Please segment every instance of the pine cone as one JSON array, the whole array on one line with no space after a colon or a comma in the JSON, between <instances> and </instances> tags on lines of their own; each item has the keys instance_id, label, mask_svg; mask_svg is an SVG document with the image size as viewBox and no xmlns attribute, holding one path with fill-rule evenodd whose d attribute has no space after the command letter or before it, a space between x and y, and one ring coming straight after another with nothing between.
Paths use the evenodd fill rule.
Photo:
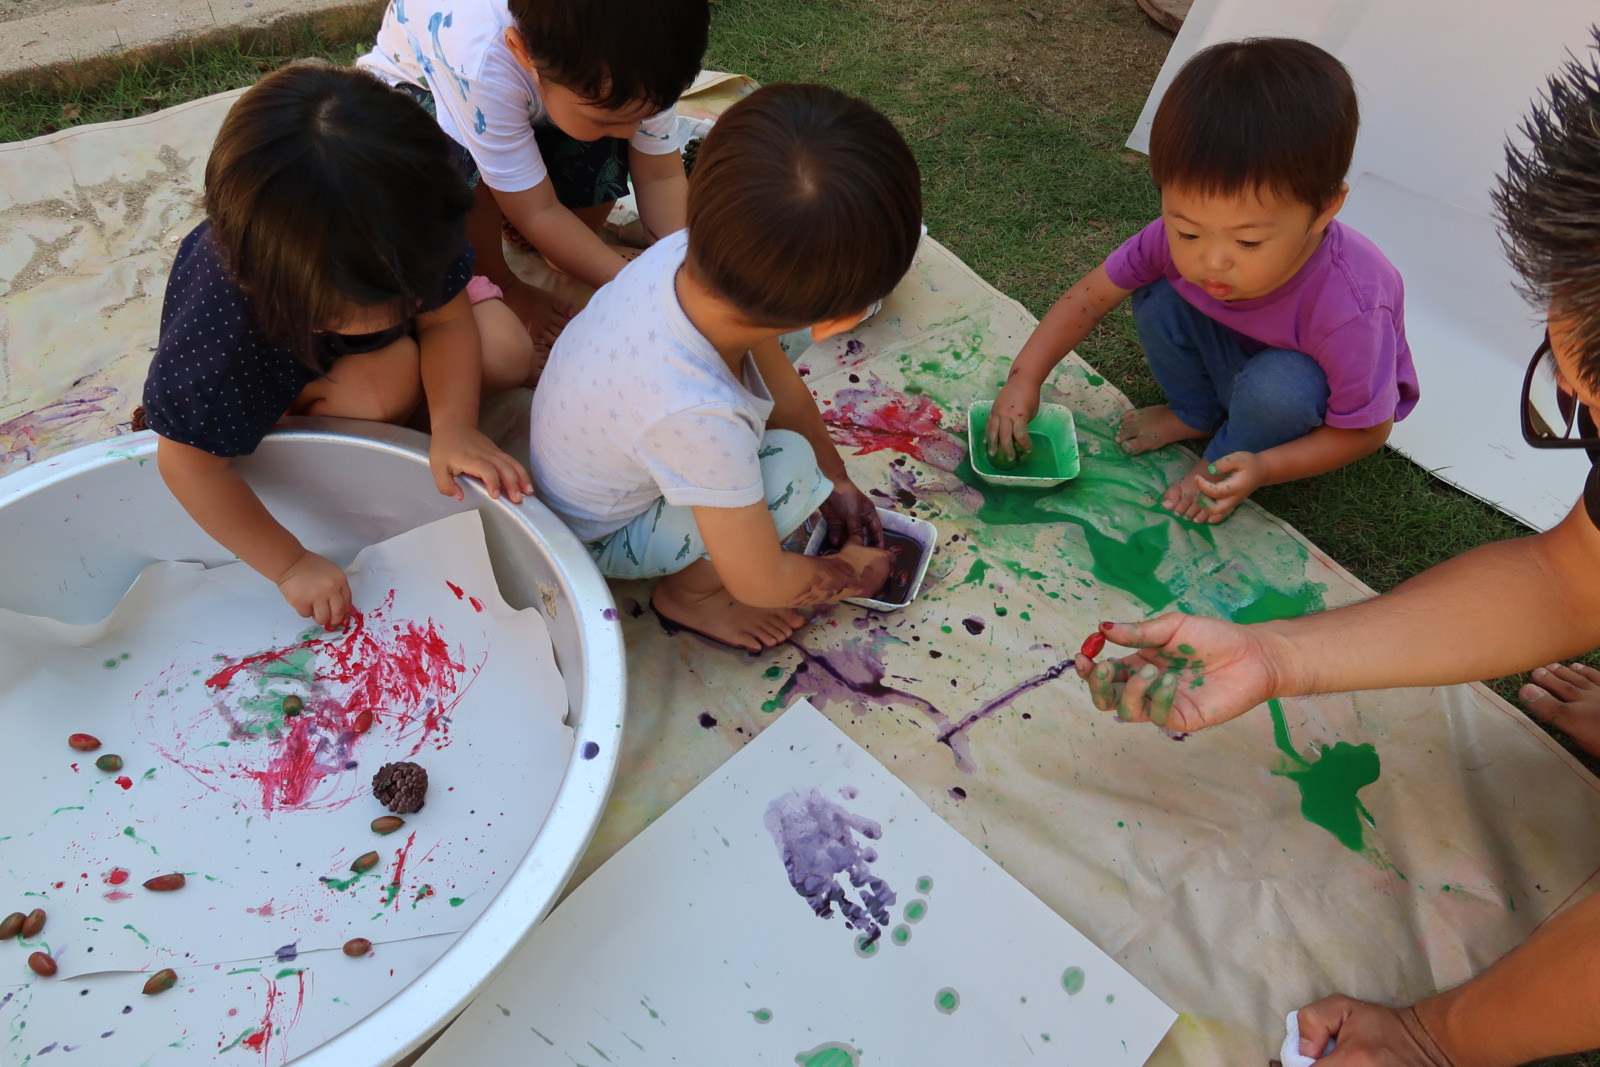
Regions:
<instances>
[{"instance_id":1,"label":"pine cone","mask_svg":"<svg viewBox=\"0 0 1600 1067\"><path fill-rule=\"evenodd\" d=\"M399 814L407 814L420 811L423 807L428 784L428 775L424 768L412 762L397 762L383 765L374 775L372 781L372 794L392 812Z\"/></svg>"},{"instance_id":2,"label":"pine cone","mask_svg":"<svg viewBox=\"0 0 1600 1067\"><path fill-rule=\"evenodd\" d=\"M130 417L129 425L131 432L140 432L148 429L147 417L145 408L141 405L134 407Z\"/></svg>"}]
</instances>

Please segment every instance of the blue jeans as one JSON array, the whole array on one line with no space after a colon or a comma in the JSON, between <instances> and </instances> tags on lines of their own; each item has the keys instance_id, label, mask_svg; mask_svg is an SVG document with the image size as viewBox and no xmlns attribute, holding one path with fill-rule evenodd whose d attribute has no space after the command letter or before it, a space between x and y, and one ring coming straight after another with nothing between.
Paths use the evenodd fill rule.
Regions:
<instances>
[{"instance_id":1,"label":"blue jeans","mask_svg":"<svg viewBox=\"0 0 1600 1067\"><path fill-rule=\"evenodd\" d=\"M1184 424L1213 436L1203 455L1209 462L1236 451L1260 452L1303 436L1323 423L1330 391L1324 371L1310 356L1297 351L1268 347L1252 354L1245 349L1241 336L1207 316L1181 297L1165 278L1135 290L1131 299L1137 332L1151 370L1163 390L1169 406Z\"/></svg>"}]
</instances>

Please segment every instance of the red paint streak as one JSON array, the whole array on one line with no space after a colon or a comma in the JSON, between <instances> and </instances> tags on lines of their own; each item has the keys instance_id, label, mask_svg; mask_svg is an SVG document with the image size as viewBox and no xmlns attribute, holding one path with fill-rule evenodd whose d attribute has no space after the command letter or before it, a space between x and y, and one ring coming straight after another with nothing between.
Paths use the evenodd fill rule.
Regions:
<instances>
[{"instance_id":1,"label":"red paint streak","mask_svg":"<svg viewBox=\"0 0 1600 1067\"><path fill-rule=\"evenodd\" d=\"M276 980L264 978L267 986L266 1001L261 1021L254 1033L242 1039L240 1044L262 1054L265 1060L275 1033L282 1034L296 1025L303 1009L306 990L305 974L298 971L295 976L298 986L296 1001L292 1017L288 1019L274 1018L281 994Z\"/></svg>"},{"instance_id":2,"label":"red paint streak","mask_svg":"<svg viewBox=\"0 0 1600 1067\"><path fill-rule=\"evenodd\" d=\"M289 653L309 646L316 639L311 639L287 648L267 651L243 658L236 663L224 668L205 680L206 687L214 689L225 688L241 670L251 666L282 661Z\"/></svg>"},{"instance_id":3,"label":"red paint streak","mask_svg":"<svg viewBox=\"0 0 1600 1067\"><path fill-rule=\"evenodd\" d=\"M243 772L260 782L262 792L262 809L269 812L279 807L294 808L303 804L315 786L330 773L339 773L343 768L322 766L316 761L317 749L310 736L315 725L308 716L296 716L289 726L288 735L279 746L277 754L264 769Z\"/></svg>"},{"instance_id":4,"label":"red paint streak","mask_svg":"<svg viewBox=\"0 0 1600 1067\"><path fill-rule=\"evenodd\" d=\"M835 439L858 448L854 454L860 455L882 450L893 450L926 462L925 445L943 438L941 409L927 396L909 397L891 392L888 396L875 395L865 390L849 390L840 392L838 406L822 413Z\"/></svg>"},{"instance_id":5,"label":"red paint streak","mask_svg":"<svg viewBox=\"0 0 1600 1067\"><path fill-rule=\"evenodd\" d=\"M246 908L247 913L255 914L260 917L272 917L275 913L275 898L273 898L256 908Z\"/></svg>"},{"instance_id":6,"label":"red paint streak","mask_svg":"<svg viewBox=\"0 0 1600 1067\"><path fill-rule=\"evenodd\" d=\"M109 871L102 877L106 885L121 885L125 883L131 874L128 870L118 867L114 867Z\"/></svg>"},{"instance_id":7,"label":"red paint streak","mask_svg":"<svg viewBox=\"0 0 1600 1067\"><path fill-rule=\"evenodd\" d=\"M475 612L482 613L484 610L484 605L482 601L475 597L470 597L469 601Z\"/></svg>"},{"instance_id":8,"label":"red paint streak","mask_svg":"<svg viewBox=\"0 0 1600 1067\"><path fill-rule=\"evenodd\" d=\"M446 580L446 584L458 600L462 599L464 595L463 589L452 582Z\"/></svg>"},{"instance_id":9,"label":"red paint streak","mask_svg":"<svg viewBox=\"0 0 1600 1067\"><path fill-rule=\"evenodd\" d=\"M131 789L133 783L129 777L125 776L120 776L113 781L125 791Z\"/></svg>"},{"instance_id":10,"label":"red paint streak","mask_svg":"<svg viewBox=\"0 0 1600 1067\"><path fill-rule=\"evenodd\" d=\"M416 833L412 832L408 837L405 845L396 850L394 868L389 882L380 898L380 905L387 906L392 903L396 911L399 911L403 877L403 873L409 858L410 851L415 841ZM418 859L419 863L428 861L439 843L435 843Z\"/></svg>"}]
</instances>

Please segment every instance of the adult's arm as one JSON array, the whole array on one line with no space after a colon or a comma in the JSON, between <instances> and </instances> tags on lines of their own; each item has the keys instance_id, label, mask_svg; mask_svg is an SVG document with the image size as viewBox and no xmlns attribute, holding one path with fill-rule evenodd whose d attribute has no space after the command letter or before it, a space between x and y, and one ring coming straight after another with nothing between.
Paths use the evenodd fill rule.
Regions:
<instances>
[{"instance_id":1,"label":"adult's arm","mask_svg":"<svg viewBox=\"0 0 1600 1067\"><path fill-rule=\"evenodd\" d=\"M1600 897L1591 897L1543 924L1529 939L1483 973L1460 986L1398 1010L1339 996L1326 998L1299 1010L1303 1053L1314 1056L1331 1037L1337 1040L1336 1052L1318 1060L1319 1067L1509 1067L1552 1056L1600 1047L1600 999L1593 994L1600 985Z\"/></svg>"}]
</instances>

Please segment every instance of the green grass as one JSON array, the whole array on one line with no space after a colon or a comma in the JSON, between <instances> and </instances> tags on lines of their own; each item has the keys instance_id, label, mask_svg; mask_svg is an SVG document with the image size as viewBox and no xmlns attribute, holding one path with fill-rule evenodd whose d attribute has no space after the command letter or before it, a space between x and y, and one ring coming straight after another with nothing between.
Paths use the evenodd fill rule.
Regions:
<instances>
[{"instance_id":1,"label":"green grass","mask_svg":"<svg viewBox=\"0 0 1600 1067\"><path fill-rule=\"evenodd\" d=\"M1034 21L1023 7L994 0L722 0L716 5L708 67L747 73L760 81L824 81L869 100L900 124L924 171L924 211L933 235L992 283L1040 316L1061 291L1156 214L1158 201L1141 157L1122 148L1158 65L1162 46L1122 0L1057 0L1037 5L1048 18ZM1380 592L1467 547L1528 532L1498 512L1430 477L1399 455L1388 450L1327 476L1263 490L1256 498ZM20 140L79 123L125 118L247 83L292 57L314 55L345 63L367 47L377 22L369 14L326 26L292 26L249 37L225 36L166 51L153 59L123 59L63 78L38 73L0 85L0 140ZM1137 404L1156 402L1160 394L1140 355L1126 309L1114 313L1079 349ZM1549 1060L1549 1067L1597 1067L1600 1056ZM1506 679L1495 687L1510 699L1520 679Z\"/></svg>"}]
</instances>

